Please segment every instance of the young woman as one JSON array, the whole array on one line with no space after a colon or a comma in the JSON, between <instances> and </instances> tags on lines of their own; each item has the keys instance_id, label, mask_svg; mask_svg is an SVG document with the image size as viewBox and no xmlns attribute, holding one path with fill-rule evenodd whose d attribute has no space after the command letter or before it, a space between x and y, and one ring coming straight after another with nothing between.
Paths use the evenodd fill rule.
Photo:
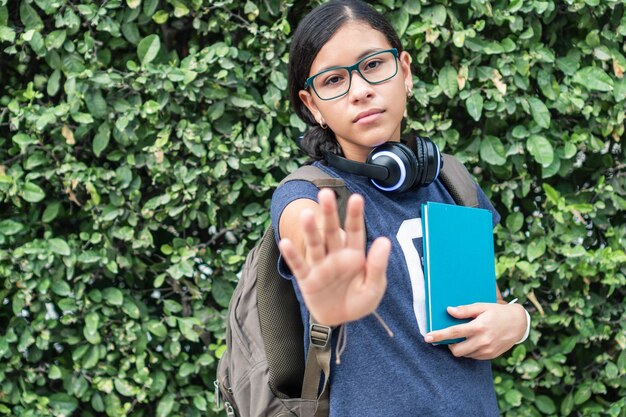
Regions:
<instances>
[{"instance_id":1,"label":"young woman","mask_svg":"<svg viewBox=\"0 0 626 417\"><path fill-rule=\"evenodd\" d=\"M423 282L411 278L410 268L417 268L420 277L422 265L409 264L403 250L407 238L422 254L420 206L427 201L455 203L438 179L426 186L399 193L387 193L374 186L369 178L345 172L326 164L325 152L340 155L352 161L365 162L373 148L400 139L407 98L412 89L410 58L387 20L366 4L356 1L332 1L316 8L303 19L294 35L290 51L289 80L292 102L296 112L310 127L301 144L315 160L314 164L334 176L342 178L351 192L344 229L340 228L334 193L329 190L318 190L307 182L288 182L275 192L272 202L272 217L282 255L281 272L286 278L293 279L302 307L303 322L307 323L311 314L317 322L331 326L347 325L349 335L339 364L331 368L330 416L417 416L498 416L498 411L489 359L495 358L523 339L528 325L527 315L521 305L504 303L498 291L499 303L457 306L448 310L456 318L472 318L470 322L425 335L421 334L413 298L415 287ZM483 192L478 190L480 207L493 211L494 226L500 218ZM392 339L371 313L377 311L395 334ZM433 345L440 340L466 338L462 342L449 345Z\"/></svg>"}]
</instances>

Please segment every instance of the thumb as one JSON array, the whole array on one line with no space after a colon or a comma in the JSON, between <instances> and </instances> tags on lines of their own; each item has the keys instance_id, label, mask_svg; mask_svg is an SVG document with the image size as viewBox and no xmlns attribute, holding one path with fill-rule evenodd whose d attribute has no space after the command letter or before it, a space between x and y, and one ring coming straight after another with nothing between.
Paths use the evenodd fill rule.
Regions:
<instances>
[{"instance_id":1,"label":"thumb","mask_svg":"<svg viewBox=\"0 0 626 417\"><path fill-rule=\"evenodd\" d=\"M447 313L456 318L462 319L465 318L474 318L486 311L489 305L485 303L475 303L472 304L454 307L447 307Z\"/></svg>"}]
</instances>

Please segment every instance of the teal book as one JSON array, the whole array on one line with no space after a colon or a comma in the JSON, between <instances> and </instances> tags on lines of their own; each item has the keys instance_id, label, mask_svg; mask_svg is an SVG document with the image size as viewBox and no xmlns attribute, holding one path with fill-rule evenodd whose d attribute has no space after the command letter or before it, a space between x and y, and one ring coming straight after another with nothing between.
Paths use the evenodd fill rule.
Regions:
<instances>
[{"instance_id":1,"label":"teal book","mask_svg":"<svg viewBox=\"0 0 626 417\"><path fill-rule=\"evenodd\" d=\"M479 302L496 303L495 263L492 222L492 214L489 210L432 202L422 205L423 253L426 318L426 327L428 332L442 329L470 321L470 319L456 319L447 313L447 307L459 306ZM456 343L463 339L453 339L441 343Z\"/></svg>"}]
</instances>

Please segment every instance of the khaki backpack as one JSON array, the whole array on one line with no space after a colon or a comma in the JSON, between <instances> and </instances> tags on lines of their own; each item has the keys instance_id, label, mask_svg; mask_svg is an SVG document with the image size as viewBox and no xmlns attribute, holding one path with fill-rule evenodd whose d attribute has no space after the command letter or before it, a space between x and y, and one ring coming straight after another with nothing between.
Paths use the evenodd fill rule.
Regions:
<instances>
[{"instance_id":1,"label":"khaki backpack","mask_svg":"<svg viewBox=\"0 0 626 417\"><path fill-rule=\"evenodd\" d=\"M271 224L259 242L248 255L242 271L240 280L229 303L226 336L226 350L218 363L215 398L217 409L224 408L228 417L255 417L259 416L282 417L326 417L329 413L329 384L331 352L330 345L332 329L312 322L307 324L310 330L308 355L305 359L304 342L304 328L301 318L300 307L291 282L281 277L277 270L279 250L275 240L274 230ZM462 164L452 156L443 154L444 164L439 178L458 205L478 207L476 187L474 180ZM342 223L345 216L345 209L350 193L341 179L332 177L314 166L303 166L285 178L279 186L289 181L304 180L311 182L318 188L332 188L336 193L340 218Z\"/></svg>"}]
</instances>

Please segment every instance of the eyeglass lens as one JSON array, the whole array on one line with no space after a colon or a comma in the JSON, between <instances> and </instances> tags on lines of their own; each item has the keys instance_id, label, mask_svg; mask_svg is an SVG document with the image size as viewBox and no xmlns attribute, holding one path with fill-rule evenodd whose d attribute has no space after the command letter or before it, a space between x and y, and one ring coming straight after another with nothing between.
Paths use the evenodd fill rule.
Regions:
<instances>
[{"instance_id":1,"label":"eyeglass lens","mask_svg":"<svg viewBox=\"0 0 626 417\"><path fill-rule=\"evenodd\" d=\"M394 76L397 70L397 62L393 53L385 51L371 56L360 62L358 68L360 73L365 80L370 83L378 83L386 80ZM313 85L316 92L321 99L331 99L343 95L349 90L351 81L351 75L346 68L339 68L324 72L315 77L313 81Z\"/></svg>"}]
</instances>

